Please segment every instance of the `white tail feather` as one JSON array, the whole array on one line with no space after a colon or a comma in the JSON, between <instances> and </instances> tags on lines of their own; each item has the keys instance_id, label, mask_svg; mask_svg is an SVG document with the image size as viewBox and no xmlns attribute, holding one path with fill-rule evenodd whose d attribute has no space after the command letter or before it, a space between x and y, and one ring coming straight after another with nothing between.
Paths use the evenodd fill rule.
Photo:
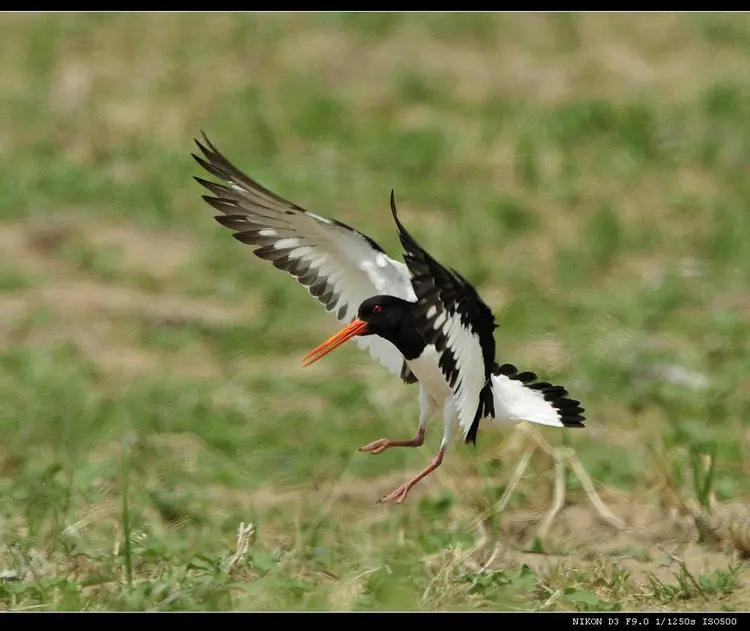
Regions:
<instances>
[{"instance_id":1,"label":"white tail feather","mask_svg":"<svg viewBox=\"0 0 750 631\"><path fill-rule=\"evenodd\" d=\"M561 420L559 410L554 407L550 401L546 400L542 392L529 388L520 381L512 379L504 375L492 375L495 412L495 419L489 419L492 424L515 424L525 421L549 426L560 427L565 426Z\"/></svg>"}]
</instances>

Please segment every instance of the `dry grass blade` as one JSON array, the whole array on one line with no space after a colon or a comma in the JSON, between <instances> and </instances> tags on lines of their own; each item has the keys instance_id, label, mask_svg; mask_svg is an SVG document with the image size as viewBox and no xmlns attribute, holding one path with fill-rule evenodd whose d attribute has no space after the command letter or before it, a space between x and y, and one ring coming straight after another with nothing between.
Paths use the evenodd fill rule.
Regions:
<instances>
[{"instance_id":1,"label":"dry grass blade","mask_svg":"<svg viewBox=\"0 0 750 631\"><path fill-rule=\"evenodd\" d=\"M528 465L533 452L538 450L549 456L554 461L552 504L543 517L537 531L537 536L541 539L546 537L554 520L565 504L565 463L569 464L574 473L579 480L590 502L601 519L614 528L624 529L627 525L609 509L599 496L590 477L573 450L569 448L555 448L543 438L535 427L521 425L510 443L514 451L525 442L531 441L532 445L525 450L515 468L501 497L498 502L496 510L500 512L506 508L512 494L516 489Z\"/></svg>"},{"instance_id":2,"label":"dry grass blade","mask_svg":"<svg viewBox=\"0 0 750 631\"><path fill-rule=\"evenodd\" d=\"M577 456L574 452L568 451L566 457L572 468L582 485L586 493L589 500L595 508L598 514L602 519L615 528L622 529L626 528L626 523L620 518L613 514L600 498L589 475L585 470Z\"/></svg>"},{"instance_id":3,"label":"dry grass blade","mask_svg":"<svg viewBox=\"0 0 750 631\"><path fill-rule=\"evenodd\" d=\"M673 561L678 564L684 576L686 576L696 590L704 600L708 600L708 597L703 588L698 581L688 569L684 558L679 557L665 548L663 545L659 545L659 548Z\"/></svg>"},{"instance_id":4,"label":"dry grass blade","mask_svg":"<svg viewBox=\"0 0 750 631\"><path fill-rule=\"evenodd\" d=\"M545 539L555 517L563 507L565 502L565 469L563 460L560 454L555 454L556 458L555 467L553 501L551 506L541 521L537 530L537 536L541 539Z\"/></svg>"},{"instance_id":5,"label":"dry grass blade","mask_svg":"<svg viewBox=\"0 0 750 631\"><path fill-rule=\"evenodd\" d=\"M231 574L238 563L245 560L255 532L255 524L251 523L246 525L243 521L238 528L235 551L228 560L226 566L226 570L227 574Z\"/></svg>"},{"instance_id":6,"label":"dry grass blade","mask_svg":"<svg viewBox=\"0 0 750 631\"><path fill-rule=\"evenodd\" d=\"M497 504L497 511L502 512L505 508L528 466L533 450L526 450L520 459L504 491Z\"/></svg>"}]
</instances>

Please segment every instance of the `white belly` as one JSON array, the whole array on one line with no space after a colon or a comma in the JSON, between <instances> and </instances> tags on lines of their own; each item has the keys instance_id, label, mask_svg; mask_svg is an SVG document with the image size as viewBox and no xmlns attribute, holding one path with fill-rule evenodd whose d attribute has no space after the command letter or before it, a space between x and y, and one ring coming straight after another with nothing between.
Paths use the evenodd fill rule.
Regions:
<instances>
[{"instance_id":1,"label":"white belly","mask_svg":"<svg viewBox=\"0 0 750 631\"><path fill-rule=\"evenodd\" d=\"M414 360L407 361L410 369L437 404L442 406L445 400L448 396L452 396L452 392L441 371L438 364L439 356L433 345L428 345L423 352L421 356Z\"/></svg>"}]
</instances>

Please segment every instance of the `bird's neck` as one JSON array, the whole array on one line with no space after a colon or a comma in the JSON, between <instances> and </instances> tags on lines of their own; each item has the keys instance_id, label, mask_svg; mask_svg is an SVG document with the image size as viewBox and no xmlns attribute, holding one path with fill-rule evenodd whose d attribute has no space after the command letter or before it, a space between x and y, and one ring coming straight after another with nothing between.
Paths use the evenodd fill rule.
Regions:
<instances>
[{"instance_id":1,"label":"bird's neck","mask_svg":"<svg viewBox=\"0 0 750 631\"><path fill-rule=\"evenodd\" d=\"M407 360L415 359L420 356L426 347L426 343L416 327L416 322L415 318L411 312L407 310L404 314L397 327L379 333L377 334L392 343Z\"/></svg>"}]
</instances>

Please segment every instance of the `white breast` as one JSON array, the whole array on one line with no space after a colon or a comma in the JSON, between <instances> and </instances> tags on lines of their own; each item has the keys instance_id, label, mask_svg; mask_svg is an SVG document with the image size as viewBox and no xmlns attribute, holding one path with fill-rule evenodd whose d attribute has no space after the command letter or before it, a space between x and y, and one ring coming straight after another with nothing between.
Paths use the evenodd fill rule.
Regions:
<instances>
[{"instance_id":1,"label":"white breast","mask_svg":"<svg viewBox=\"0 0 750 631\"><path fill-rule=\"evenodd\" d=\"M440 370L438 362L440 357L433 345L428 345L420 356L417 359L406 361L411 370L436 403L442 406L445 400L448 396L452 396L451 390Z\"/></svg>"}]
</instances>

